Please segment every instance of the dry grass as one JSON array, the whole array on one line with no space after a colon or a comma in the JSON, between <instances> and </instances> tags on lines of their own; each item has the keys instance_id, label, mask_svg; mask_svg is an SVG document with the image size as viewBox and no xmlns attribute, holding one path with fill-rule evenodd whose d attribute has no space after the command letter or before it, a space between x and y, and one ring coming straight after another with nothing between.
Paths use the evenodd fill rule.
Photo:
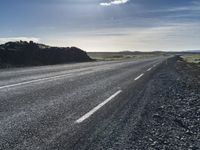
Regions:
<instances>
[{"instance_id":1,"label":"dry grass","mask_svg":"<svg viewBox=\"0 0 200 150\"><path fill-rule=\"evenodd\" d=\"M186 61L190 63L200 63L200 54L185 54L187 55L183 55L182 58Z\"/></svg>"},{"instance_id":2,"label":"dry grass","mask_svg":"<svg viewBox=\"0 0 200 150\"><path fill-rule=\"evenodd\" d=\"M142 54L127 54L111 52L89 52L88 55L93 59L101 61L108 61L123 60L131 59L136 60L145 58L149 58L154 57L159 55L157 54L144 54L146 53Z\"/></svg>"}]
</instances>

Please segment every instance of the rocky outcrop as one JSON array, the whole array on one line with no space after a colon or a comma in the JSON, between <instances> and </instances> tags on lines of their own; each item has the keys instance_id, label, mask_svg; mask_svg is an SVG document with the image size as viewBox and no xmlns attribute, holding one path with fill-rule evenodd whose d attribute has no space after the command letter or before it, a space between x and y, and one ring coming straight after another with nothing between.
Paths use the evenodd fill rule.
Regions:
<instances>
[{"instance_id":1,"label":"rocky outcrop","mask_svg":"<svg viewBox=\"0 0 200 150\"><path fill-rule=\"evenodd\" d=\"M20 41L18 42L9 42L2 45L0 45L0 63L1 67L12 66L27 66L46 65L61 64L65 63L74 62L80 62L91 61L92 59L88 56L86 52L78 48L74 47L51 47L46 45L40 44L35 43L31 41L29 42Z\"/></svg>"}]
</instances>

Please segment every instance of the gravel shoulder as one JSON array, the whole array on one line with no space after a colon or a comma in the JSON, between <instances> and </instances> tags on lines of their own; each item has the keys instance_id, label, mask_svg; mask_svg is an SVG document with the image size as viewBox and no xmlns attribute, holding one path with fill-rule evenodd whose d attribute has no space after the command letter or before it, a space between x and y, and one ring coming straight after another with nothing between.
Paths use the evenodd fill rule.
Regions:
<instances>
[{"instance_id":1,"label":"gravel shoulder","mask_svg":"<svg viewBox=\"0 0 200 150\"><path fill-rule=\"evenodd\" d=\"M195 150L200 149L200 83L200 66L197 64L187 63L179 58L164 63L161 67L160 71L154 75L153 79L150 81L151 89L149 95L150 97L142 115L142 118L135 129L133 143L133 149L154 149L187 150L185 149Z\"/></svg>"}]
</instances>

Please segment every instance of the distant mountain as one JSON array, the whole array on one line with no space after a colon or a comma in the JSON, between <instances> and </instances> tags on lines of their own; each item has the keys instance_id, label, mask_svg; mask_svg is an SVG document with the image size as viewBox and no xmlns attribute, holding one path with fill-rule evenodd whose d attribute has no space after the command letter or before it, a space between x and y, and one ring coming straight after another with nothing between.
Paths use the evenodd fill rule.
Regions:
<instances>
[{"instance_id":1,"label":"distant mountain","mask_svg":"<svg viewBox=\"0 0 200 150\"><path fill-rule=\"evenodd\" d=\"M127 55L131 55L135 54L133 55L146 54L160 54L165 52L159 51L152 51L148 52L138 51L122 51L118 53L121 54Z\"/></svg>"},{"instance_id":2,"label":"distant mountain","mask_svg":"<svg viewBox=\"0 0 200 150\"><path fill-rule=\"evenodd\" d=\"M190 50L186 52L200 53L200 50Z\"/></svg>"},{"instance_id":3,"label":"distant mountain","mask_svg":"<svg viewBox=\"0 0 200 150\"><path fill-rule=\"evenodd\" d=\"M60 64L64 63L73 62L80 62L91 61L92 59L88 56L86 52L78 48L74 47L53 47L42 44L35 43L31 41L30 42L20 41L18 42L10 42L0 45L0 65L1 67L14 66L26 66L45 65Z\"/></svg>"}]
</instances>

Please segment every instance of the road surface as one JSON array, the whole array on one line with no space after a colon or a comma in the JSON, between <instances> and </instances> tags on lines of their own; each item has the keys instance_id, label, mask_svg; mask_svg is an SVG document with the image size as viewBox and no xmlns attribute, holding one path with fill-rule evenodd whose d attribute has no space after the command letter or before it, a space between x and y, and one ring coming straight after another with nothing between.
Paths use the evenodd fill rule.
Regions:
<instances>
[{"instance_id":1,"label":"road surface","mask_svg":"<svg viewBox=\"0 0 200 150\"><path fill-rule=\"evenodd\" d=\"M29 149L34 150L39 149L43 150L48 149L102 149L101 142L112 143L112 138L108 132L102 132L110 125L125 117L125 112L127 111L126 106L135 103L135 107L141 107L137 105L136 95L145 87L145 84L154 72L158 69L160 64L168 58L163 57L151 58L135 61L94 62L88 63L82 63L63 65L8 69L2 69L0 72L0 149L4 150L11 149ZM115 129L109 132L114 132L119 128L126 125L126 122L118 124ZM110 140L104 141L103 137L109 137ZM131 111L134 111L134 107L130 107ZM113 148L110 144L109 148Z\"/></svg>"}]
</instances>

